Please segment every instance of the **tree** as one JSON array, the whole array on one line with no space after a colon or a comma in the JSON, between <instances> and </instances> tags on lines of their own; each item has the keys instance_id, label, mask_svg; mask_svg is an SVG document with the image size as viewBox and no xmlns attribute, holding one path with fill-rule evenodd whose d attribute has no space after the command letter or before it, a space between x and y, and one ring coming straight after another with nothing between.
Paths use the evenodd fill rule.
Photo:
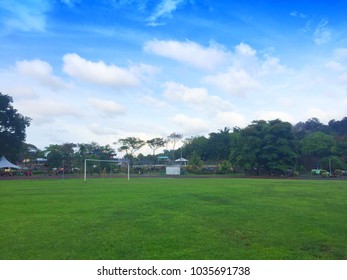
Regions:
<instances>
[{"instance_id":1,"label":"tree","mask_svg":"<svg viewBox=\"0 0 347 280\"><path fill-rule=\"evenodd\" d=\"M229 156L231 147L231 135L230 128L226 127L224 129L220 129L217 133L215 132L209 134L209 138L207 146L207 154L209 158L209 159L218 160L218 161L223 160L227 160Z\"/></svg>"},{"instance_id":2,"label":"tree","mask_svg":"<svg viewBox=\"0 0 347 280\"><path fill-rule=\"evenodd\" d=\"M332 136L321 132L314 132L314 133L307 135L302 141L302 153L305 155L314 156L312 157L320 158L331 155L333 146L334 146L334 141Z\"/></svg>"},{"instance_id":3,"label":"tree","mask_svg":"<svg viewBox=\"0 0 347 280\"><path fill-rule=\"evenodd\" d=\"M320 168L320 160L325 157L331 156L334 149L334 141L332 136L321 132L314 132L304 137L301 142L301 158L303 163L306 168Z\"/></svg>"},{"instance_id":4,"label":"tree","mask_svg":"<svg viewBox=\"0 0 347 280\"><path fill-rule=\"evenodd\" d=\"M251 171L256 170L258 175L260 175L265 172L268 174L282 174L287 170L295 167L297 158L298 157L295 139L291 124L287 122L283 122L279 120L274 120L267 122L262 120L260 121L255 121L244 129L235 131L232 137L232 149L230 154L230 158L233 164L242 168L246 171Z\"/></svg>"},{"instance_id":5,"label":"tree","mask_svg":"<svg viewBox=\"0 0 347 280\"><path fill-rule=\"evenodd\" d=\"M283 122L277 119L277 120L268 121L268 125L265 137L263 140L264 144L262 151L263 153L262 158L263 158L266 169L271 171L273 173L282 173L286 170L291 169L295 166L298 156L296 143L291 124L287 122Z\"/></svg>"},{"instance_id":6,"label":"tree","mask_svg":"<svg viewBox=\"0 0 347 280\"><path fill-rule=\"evenodd\" d=\"M340 138L339 138L336 143L336 145L334 149L335 154L337 154L347 165L347 136L344 137Z\"/></svg>"},{"instance_id":7,"label":"tree","mask_svg":"<svg viewBox=\"0 0 347 280\"><path fill-rule=\"evenodd\" d=\"M136 137L126 137L128 138L119 139L118 142L113 143L116 144L121 144L121 147L117 150L121 152L125 151L127 156L131 159L134 157L135 152L142 148L145 144L145 141L142 140Z\"/></svg>"},{"instance_id":8,"label":"tree","mask_svg":"<svg viewBox=\"0 0 347 280\"><path fill-rule=\"evenodd\" d=\"M331 128L333 132L339 135L347 135L347 117L344 117L342 120L338 121L334 120L334 119L330 121L329 122L328 124L330 128Z\"/></svg>"},{"instance_id":9,"label":"tree","mask_svg":"<svg viewBox=\"0 0 347 280\"><path fill-rule=\"evenodd\" d=\"M58 168L62 166L63 157L62 146L57 144L51 144L47 147L45 147L45 151L47 156L47 161L46 165L51 168Z\"/></svg>"},{"instance_id":10,"label":"tree","mask_svg":"<svg viewBox=\"0 0 347 280\"><path fill-rule=\"evenodd\" d=\"M165 146L166 142L163 138L155 138L151 139L146 141L148 142L146 142L150 148L151 148L153 152L153 156L155 156L155 152L160 148Z\"/></svg>"},{"instance_id":11,"label":"tree","mask_svg":"<svg viewBox=\"0 0 347 280\"><path fill-rule=\"evenodd\" d=\"M304 122L300 122L295 125L294 126L293 128L294 132L299 139L301 139L307 135L316 132L322 132L327 133L331 130L329 126L323 124L316 118L312 118Z\"/></svg>"},{"instance_id":12,"label":"tree","mask_svg":"<svg viewBox=\"0 0 347 280\"><path fill-rule=\"evenodd\" d=\"M175 149L175 147L178 142L183 138L183 135L178 133L177 133L174 132L170 134L167 138L168 142L172 143L173 159L174 161L175 157L175 153L174 155Z\"/></svg>"},{"instance_id":13,"label":"tree","mask_svg":"<svg viewBox=\"0 0 347 280\"><path fill-rule=\"evenodd\" d=\"M23 147L24 142L26 137L26 129L30 124L31 119L22 115L15 109L13 107L11 103L13 103L13 98L7 95L0 94L0 155L4 155L10 160L17 160L20 153Z\"/></svg>"},{"instance_id":14,"label":"tree","mask_svg":"<svg viewBox=\"0 0 347 280\"><path fill-rule=\"evenodd\" d=\"M38 158L42 158L45 157L45 153L35 146L35 145L27 143L23 143L23 149L21 157L22 160L27 160L32 163L34 161Z\"/></svg>"},{"instance_id":15,"label":"tree","mask_svg":"<svg viewBox=\"0 0 347 280\"><path fill-rule=\"evenodd\" d=\"M263 144L263 140L265 136L266 132L265 132L267 123L264 121L253 121L252 124L241 130L236 131L233 133L232 142L233 146L232 146L230 154L230 159L233 165L242 168L246 172L252 172L256 169L258 176L264 168L264 164L262 161L261 155Z\"/></svg>"},{"instance_id":16,"label":"tree","mask_svg":"<svg viewBox=\"0 0 347 280\"><path fill-rule=\"evenodd\" d=\"M189 162L192 164L191 162L195 160L194 159L198 158L200 160L205 161L207 158L207 152L208 148L207 147L208 143L208 139L206 137L202 136L195 136L197 137L186 138L184 141L183 148L185 152L186 157L189 158Z\"/></svg>"}]
</instances>

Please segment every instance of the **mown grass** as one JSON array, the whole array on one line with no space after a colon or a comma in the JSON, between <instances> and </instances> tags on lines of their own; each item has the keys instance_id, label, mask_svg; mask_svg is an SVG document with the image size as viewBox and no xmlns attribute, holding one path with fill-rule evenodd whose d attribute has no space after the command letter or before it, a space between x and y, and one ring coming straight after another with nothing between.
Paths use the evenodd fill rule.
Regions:
<instances>
[{"instance_id":1,"label":"mown grass","mask_svg":"<svg viewBox=\"0 0 347 280\"><path fill-rule=\"evenodd\" d=\"M92 179L85 183L80 180L34 180L0 181L0 259L154 259L313 259L347 259L347 181L342 181L239 179L214 179L133 179L129 181L125 179Z\"/></svg>"}]
</instances>

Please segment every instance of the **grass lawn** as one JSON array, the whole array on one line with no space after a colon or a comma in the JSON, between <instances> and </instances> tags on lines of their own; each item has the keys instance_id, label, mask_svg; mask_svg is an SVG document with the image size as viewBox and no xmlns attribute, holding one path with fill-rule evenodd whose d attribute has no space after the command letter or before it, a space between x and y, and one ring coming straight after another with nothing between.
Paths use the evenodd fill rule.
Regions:
<instances>
[{"instance_id":1,"label":"grass lawn","mask_svg":"<svg viewBox=\"0 0 347 280\"><path fill-rule=\"evenodd\" d=\"M347 181L327 180L214 179L162 179L91 179L85 184L81 179L17 180L0 180L0 259L124 259L128 260L147 259L155 260L160 259L172 260L183 259L311 259L347 259Z\"/></svg>"}]
</instances>

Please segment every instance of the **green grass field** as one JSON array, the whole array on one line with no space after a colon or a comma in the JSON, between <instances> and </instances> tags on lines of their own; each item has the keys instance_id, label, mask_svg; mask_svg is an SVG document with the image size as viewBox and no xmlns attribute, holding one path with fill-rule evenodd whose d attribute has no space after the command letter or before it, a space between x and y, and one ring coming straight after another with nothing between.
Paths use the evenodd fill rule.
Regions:
<instances>
[{"instance_id":1,"label":"green grass field","mask_svg":"<svg viewBox=\"0 0 347 280\"><path fill-rule=\"evenodd\" d=\"M157 260L198 259L299 259L347 259L347 181L323 180L216 179L162 179L91 179L85 184L81 179L19 180L0 180L0 259L79 259L124 259L128 260L147 259Z\"/></svg>"}]
</instances>

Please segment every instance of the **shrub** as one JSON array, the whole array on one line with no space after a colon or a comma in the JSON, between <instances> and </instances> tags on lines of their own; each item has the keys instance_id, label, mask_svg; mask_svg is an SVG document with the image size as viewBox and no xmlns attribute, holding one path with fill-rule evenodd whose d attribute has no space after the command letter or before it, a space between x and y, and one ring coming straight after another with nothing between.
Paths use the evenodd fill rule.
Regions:
<instances>
[{"instance_id":1,"label":"shrub","mask_svg":"<svg viewBox=\"0 0 347 280\"><path fill-rule=\"evenodd\" d=\"M339 169L336 169L334 172L334 176L337 177L341 177L343 173L343 171Z\"/></svg>"}]
</instances>

